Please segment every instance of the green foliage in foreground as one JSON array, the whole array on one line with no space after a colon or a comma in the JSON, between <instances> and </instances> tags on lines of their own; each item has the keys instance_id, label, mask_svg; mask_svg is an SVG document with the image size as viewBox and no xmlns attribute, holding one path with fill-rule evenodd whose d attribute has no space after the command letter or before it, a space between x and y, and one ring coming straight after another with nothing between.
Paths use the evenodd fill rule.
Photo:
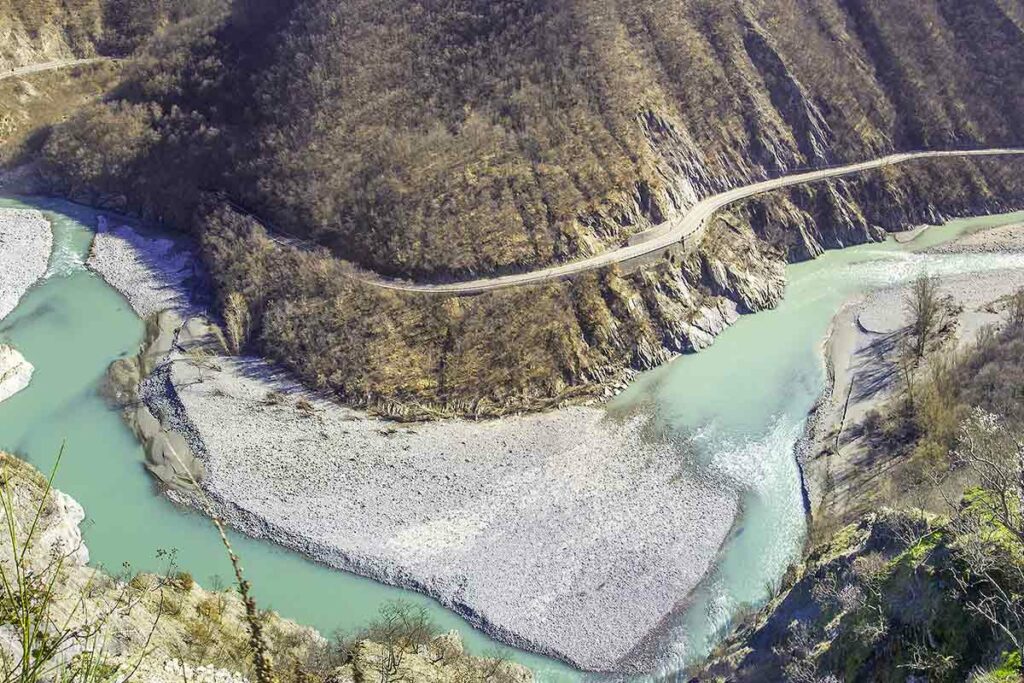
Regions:
<instances>
[{"instance_id":1,"label":"green foliage in foreground","mask_svg":"<svg viewBox=\"0 0 1024 683\"><path fill-rule=\"evenodd\" d=\"M940 518L917 512L883 511L843 530L833 541L817 548L789 578L789 586L763 611L738 632L704 673L703 680L715 680L729 673L736 681L789 680L810 683L865 680L901 682L916 676L935 682L1019 680L1021 656L1017 642L1024 634L1018 619L1024 597L1024 545L975 503L990 494L977 490L970 493L952 518ZM1008 633L988 617L1013 626ZM978 555L985 558L984 566L978 564Z\"/></svg>"}]
</instances>

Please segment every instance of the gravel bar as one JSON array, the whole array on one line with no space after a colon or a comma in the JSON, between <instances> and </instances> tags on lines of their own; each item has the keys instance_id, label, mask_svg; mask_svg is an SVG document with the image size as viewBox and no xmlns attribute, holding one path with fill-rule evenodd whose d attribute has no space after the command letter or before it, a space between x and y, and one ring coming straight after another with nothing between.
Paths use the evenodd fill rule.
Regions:
<instances>
[{"instance_id":1,"label":"gravel bar","mask_svg":"<svg viewBox=\"0 0 1024 683\"><path fill-rule=\"evenodd\" d=\"M138 316L144 320L164 310L183 311L189 309L189 297L184 283L194 275L194 259L190 250L170 238L144 236L131 227L121 225L113 226L101 215L87 265L124 296Z\"/></svg>"},{"instance_id":2,"label":"gravel bar","mask_svg":"<svg viewBox=\"0 0 1024 683\"><path fill-rule=\"evenodd\" d=\"M451 421L406 425L388 423L312 395L262 360L217 358L219 370L199 369L184 360L172 364L171 385L206 450L204 487L235 526L252 535L270 538L330 565L386 582L426 592L503 641L564 659L584 669L610 671L634 668L630 653L693 590L713 564L738 512L738 501L715 483L690 477L684 447L646 440L643 417L616 423L596 408L569 408L546 414L481 422Z\"/></svg>"},{"instance_id":3,"label":"gravel bar","mask_svg":"<svg viewBox=\"0 0 1024 683\"><path fill-rule=\"evenodd\" d=\"M16 306L28 289L45 275L53 245L53 237L49 223L40 211L16 209L0 209L0 320L4 319Z\"/></svg>"},{"instance_id":4,"label":"gravel bar","mask_svg":"<svg viewBox=\"0 0 1024 683\"><path fill-rule=\"evenodd\" d=\"M637 649L686 598L712 567L738 516L739 500L723 483L691 476L686 447L649 436L644 418L615 421L598 408L569 408L545 414L478 422L456 420L412 425L382 421L305 390L284 371L260 359L211 358L199 368L177 348L142 385L143 401L166 426L180 433L207 470L202 484L218 513L243 532L280 543L328 565L429 594L493 636L512 645L558 657L584 669L610 671L646 669L653 663ZM182 263L168 246L123 227L99 234L89 263L126 296L141 316L183 304Z\"/></svg>"}]
</instances>

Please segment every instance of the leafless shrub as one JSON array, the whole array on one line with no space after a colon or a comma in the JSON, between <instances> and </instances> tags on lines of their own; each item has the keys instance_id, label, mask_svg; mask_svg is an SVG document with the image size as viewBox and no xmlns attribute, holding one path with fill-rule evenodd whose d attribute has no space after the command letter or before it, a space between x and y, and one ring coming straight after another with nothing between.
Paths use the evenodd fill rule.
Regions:
<instances>
[{"instance_id":1,"label":"leafless shrub","mask_svg":"<svg viewBox=\"0 0 1024 683\"><path fill-rule=\"evenodd\" d=\"M958 449L953 454L954 464L974 470L984 490L982 494L972 498L970 506L954 506L951 526L957 537L957 557L965 566L965 571L952 572L954 582L969 611L982 618L1011 642L1018 652L1024 655L1024 642L1020 635L1024 630L1024 565L1010 554L1004 534L1009 533L1018 553L1024 541L1024 444L1019 429L1006 425L999 417L978 408L963 425Z\"/></svg>"},{"instance_id":2,"label":"leafless shrub","mask_svg":"<svg viewBox=\"0 0 1024 683\"><path fill-rule=\"evenodd\" d=\"M905 308L910 315L910 330L912 341L912 351L918 358L923 357L928 345L943 325L945 314L945 307L939 292L939 282L937 277L921 274L913 283L904 301Z\"/></svg>"},{"instance_id":3,"label":"leafless shrub","mask_svg":"<svg viewBox=\"0 0 1024 683\"><path fill-rule=\"evenodd\" d=\"M248 343L251 333L251 317L248 305L243 295L237 292L231 292L226 297L223 311L228 347L232 354L239 355Z\"/></svg>"},{"instance_id":4,"label":"leafless shrub","mask_svg":"<svg viewBox=\"0 0 1024 683\"><path fill-rule=\"evenodd\" d=\"M1007 320L1007 324L1011 329L1018 330L1024 329L1024 288L1021 288L1008 298L1007 309L1008 313Z\"/></svg>"}]
</instances>

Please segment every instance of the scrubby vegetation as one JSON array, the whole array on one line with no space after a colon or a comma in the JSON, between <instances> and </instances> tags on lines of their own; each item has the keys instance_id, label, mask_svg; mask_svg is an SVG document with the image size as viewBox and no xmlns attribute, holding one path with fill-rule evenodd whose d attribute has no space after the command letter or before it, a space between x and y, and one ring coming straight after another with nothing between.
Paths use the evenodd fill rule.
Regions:
<instances>
[{"instance_id":1,"label":"scrubby vegetation","mask_svg":"<svg viewBox=\"0 0 1024 683\"><path fill-rule=\"evenodd\" d=\"M351 277L355 270L326 251L296 250L272 239L255 219L214 203L202 216L201 246L220 295L225 318L246 351L262 353L289 366L313 386L333 390L345 400L404 417L451 414L494 415L602 394L608 386L620 383L630 369L648 369L678 353L703 348L740 313L772 307L782 296L785 261L817 255L821 250L878 238L882 231L872 226L920 221L940 210L954 214L979 205L999 206L999 196L1024 196L1021 175L997 164L978 166L948 163L916 166L767 196L731 209L716 220L698 250L653 264L633 273L610 269L558 283L456 299L383 290ZM931 198L926 203L906 199L922 194Z\"/></svg>"},{"instance_id":2,"label":"scrubby vegetation","mask_svg":"<svg viewBox=\"0 0 1024 683\"><path fill-rule=\"evenodd\" d=\"M63 57L77 56L82 57L94 55L97 43L102 39L104 6L102 0L83 0L72 4L61 0L0 0L0 26L4 39L0 44L0 70L30 63Z\"/></svg>"},{"instance_id":3,"label":"scrubby vegetation","mask_svg":"<svg viewBox=\"0 0 1024 683\"><path fill-rule=\"evenodd\" d=\"M867 680L880 681L986 682L997 680L1020 680L1021 608L1020 595L1024 585L1024 546L1014 533L988 510L989 492L974 490L947 516L937 517L914 511L886 511L870 515L838 533L832 541L816 548L799 567L794 568L777 598L722 647L700 680L762 681L779 680L809 683Z\"/></svg>"},{"instance_id":4,"label":"scrubby vegetation","mask_svg":"<svg viewBox=\"0 0 1024 683\"><path fill-rule=\"evenodd\" d=\"M942 334L945 302L931 279L922 276L908 297L909 322L899 364L904 373L902 390L880 411L868 415L861 428L878 458L887 463L868 484L876 490L892 486L891 509L872 513L813 548L804 561L790 571L772 603L738 630L704 671L707 680L788 680L810 683L846 680L1019 681L1024 643L1024 419L1024 291L995 303L1006 316L1001 326L984 329L972 346L953 352L948 329ZM929 512L914 506L921 498L931 502Z\"/></svg>"},{"instance_id":5,"label":"scrubby vegetation","mask_svg":"<svg viewBox=\"0 0 1024 683\"><path fill-rule=\"evenodd\" d=\"M94 102L115 86L119 79L119 69L114 64L98 63L65 70L59 70L37 74L27 79L14 78L0 81L0 168L17 165L34 157L45 139L45 132L48 127L61 122L74 112Z\"/></svg>"},{"instance_id":6,"label":"scrubby vegetation","mask_svg":"<svg viewBox=\"0 0 1024 683\"><path fill-rule=\"evenodd\" d=\"M5 38L0 44L0 70L60 59L93 57L98 55L117 56L128 55L161 28L181 20L199 11L208 4L205 0L0 0L0 32Z\"/></svg>"},{"instance_id":7,"label":"scrubby vegetation","mask_svg":"<svg viewBox=\"0 0 1024 683\"><path fill-rule=\"evenodd\" d=\"M1001 416L1012 425L1024 422L1024 324L1024 291L993 304L1005 312L1006 320L1000 327L983 329L975 341L966 346L954 347L948 336L939 335L930 343L928 355L917 356L918 342L910 341L898 360L900 375L899 393L881 409L869 413L859 427L868 445L879 457L893 463L897 496L921 487L931 487L944 481L949 474L947 454L959 446L962 435L961 425L976 408Z\"/></svg>"},{"instance_id":8,"label":"scrubby vegetation","mask_svg":"<svg viewBox=\"0 0 1024 683\"><path fill-rule=\"evenodd\" d=\"M230 338L251 338L250 346L293 368L311 385L333 390L345 400L403 417L458 413L488 416L603 392L605 383L621 381L627 367L650 367L675 353L692 348L688 331L711 338L698 326L737 307L721 298L730 292L742 292L751 308L769 306L781 284L781 260L758 264L759 251L749 230L732 230L699 254L632 276L612 270L564 283L503 291L481 297L453 298L408 294L379 288L351 276L351 269L326 253L281 247L255 221L228 209L209 214L203 236L203 249L231 320L246 320L253 336L231 333ZM713 269L718 280L692 288L686 280L699 282L705 269ZM764 288L747 282L763 270L770 283Z\"/></svg>"},{"instance_id":9,"label":"scrubby vegetation","mask_svg":"<svg viewBox=\"0 0 1024 683\"><path fill-rule=\"evenodd\" d=\"M720 219L700 253L636 273L607 272L535 289L447 301L380 292L346 279L347 264L392 275L441 280L530 268L603 250L718 189L793 168L867 158L896 149L1017 143L1022 87L1009 75L1024 58L1024 13L1015 2L899 2L804 0L795 3L602 0L550 3L461 0L457 3L192 0L187 11L119 32L127 37L156 32L140 45L116 96L87 107L44 140L41 156L50 187L83 201L136 212L200 235L229 327L237 328L227 346L261 352L287 364L316 386L333 389L349 401L404 414L496 414L604 392L631 368L648 368L677 352L703 347L739 312L771 306L781 294L781 263L870 239L913 222L1019 205L1024 199L1020 162L935 162L799 189L748 203ZM250 211L275 230L308 238L326 248L321 254L294 253L246 228Z\"/></svg>"}]
</instances>

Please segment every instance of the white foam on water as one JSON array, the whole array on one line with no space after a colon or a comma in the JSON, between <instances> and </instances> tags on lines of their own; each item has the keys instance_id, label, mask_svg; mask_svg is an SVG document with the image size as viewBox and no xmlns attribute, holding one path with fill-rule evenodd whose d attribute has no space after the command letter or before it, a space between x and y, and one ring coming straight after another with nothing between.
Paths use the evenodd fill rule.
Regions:
<instances>
[{"instance_id":1,"label":"white foam on water","mask_svg":"<svg viewBox=\"0 0 1024 683\"><path fill-rule=\"evenodd\" d=\"M912 280L923 273L941 277L972 273L979 273L1024 268L1024 254L1017 253L965 254L942 254L916 253L891 251L878 253L875 260L847 265L846 269L850 277L855 277L871 285L884 287L904 283Z\"/></svg>"},{"instance_id":2,"label":"white foam on water","mask_svg":"<svg viewBox=\"0 0 1024 683\"><path fill-rule=\"evenodd\" d=\"M721 561L692 595L689 606L670 629L659 669L665 674L674 672L706 656L745 605L760 604L767 596L769 588L799 556L806 530L800 481L793 450L803 434L805 416L780 414L773 417L760 437L739 439L718 436L714 424L702 428L696 440L704 451L703 464L709 476L724 482L744 500L745 507L738 520L736 532L723 550Z\"/></svg>"},{"instance_id":3,"label":"white foam on water","mask_svg":"<svg viewBox=\"0 0 1024 683\"><path fill-rule=\"evenodd\" d=\"M68 277L85 269L84 259L74 243L72 231L60 229L58 224L61 219L52 222L53 228L53 246L47 270L43 279L49 279L53 277Z\"/></svg>"}]
</instances>

